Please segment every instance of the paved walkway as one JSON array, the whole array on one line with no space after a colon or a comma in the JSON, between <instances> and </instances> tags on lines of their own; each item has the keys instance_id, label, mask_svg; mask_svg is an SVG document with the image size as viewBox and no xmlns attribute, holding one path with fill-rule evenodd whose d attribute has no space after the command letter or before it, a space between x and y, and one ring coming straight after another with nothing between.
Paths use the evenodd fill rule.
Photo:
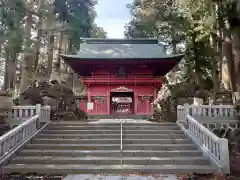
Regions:
<instances>
[{"instance_id":1,"label":"paved walkway","mask_svg":"<svg viewBox=\"0 0 240 180\"><path fill-rule=\"evenodd\" d=\"M90 122L88 123L94 124L109 123L120 123L121 121L121 119L98 119L100 120ZM152 122L142 119L136 119L138 120L134 119L122 119L122 122L125 123L152 123Z\"/></svg>"},{"instance_id":2,"label":"paved walkway","mask_svg":"<svg viewBox=\"0 0 240 180\"><path fill-rule=\"evenodd\" d=\"M122 175L95 175L87 174L84 174L80 175L70 175L66 176L63 180L177 180L177 177L174 175L155 174L150 176L131 175L126 176Z\"/></svg>"}]
</instances>

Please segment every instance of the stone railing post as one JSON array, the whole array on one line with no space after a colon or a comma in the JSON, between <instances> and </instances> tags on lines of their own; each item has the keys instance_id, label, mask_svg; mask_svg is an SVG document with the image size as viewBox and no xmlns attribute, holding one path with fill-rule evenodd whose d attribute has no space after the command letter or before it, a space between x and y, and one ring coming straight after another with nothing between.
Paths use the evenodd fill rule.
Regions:
<instances>
[{"instance_id":1,"label":"stone railing post","mask_svg":"<svg viewBox=\"0 0 240 180\"><path fill-rule=\"evenodd\" d=\"M40 115L41 111L41 104L36 104L36 114Z\"/></svg>"},{"instance_id":2,"label":"stone railing post","mask_svg":"<svg viewBox=\"0 0 240 180\"><path fill-rule=\"evenodd\" d=\"M185 120L185 115L184 106L180 105L178 105L177 108L177 121L181 122Z\"/></svg>"},{"instance_id":3,"label":"stone railing post","mask_svg":"<svg viewBox=\"0 0 240 180\"><path fill-rule=\"evenodd\" d=\"M184 104L184 121L186 121L186 117L190 112L189 108L189 104Z\"/></svg>"},{"instance_id":4,"label":"stone railing post","mask_svg":"<svg viewBox=\"0 0 240 180\"><path fill-rule=\"evenodd\" d=\"M42 106L41 109L41 115L40 113L41 117L41 121L44 122L49 122L50 120L51 111L51 107L49 106Z\"/></svg>"},{"instance_id":5,"label":"stone railing post","mask_svg":"<svg viewBox=\"0 0 240 180\"><path fill-rule=\"evenodd\" d=\"M229 153L228 144L228 140L224 138L220 138L220 163L222 165L222 169L225 173L229 173L230 171Z\"/></svg>"},{"instance_id":6,"label":"stone railing post","mask_svg":"<svg viewBox=\"0 0 240 180\"><path fill-rule=\"evenodd\" d=\"M220 138L196 120L190 115L186 115L186 118L188 122L188 126L187 128L179 123L177 122L178 124L189 138L195 143L202 152L205 157L206 157L223 172L227 174L231 173L230 172L229 153L228 144L228 140L224 138Z\"/></svg>"},{"instance_id":7,"label":"stone railing post","mask_svg":"<svg viewBox=\"0 0 240 180\"><path fill-rule=\"evenodd\" d=\"M36 104L36 115L40 116L39 117L39 122L37 122L37 128L40 128L40 122L42 121L41 116L41 104Z\"/></svg>"}]
</instances>

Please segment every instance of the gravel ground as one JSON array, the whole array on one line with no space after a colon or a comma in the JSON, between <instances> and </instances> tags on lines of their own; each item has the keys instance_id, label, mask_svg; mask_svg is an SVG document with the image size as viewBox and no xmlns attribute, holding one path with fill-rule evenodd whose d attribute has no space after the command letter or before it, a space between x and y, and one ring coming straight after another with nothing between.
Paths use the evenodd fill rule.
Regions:
<instances>
[{"instance_id":1,"label":"gravel ground","mask_svg":"<svg viewBox=\"0 0 240 180\"><path fill-rule=\"evenodd\" d=\"M160 174L116 174L118 175L112 174L84 174L76 175L58 176L34 175L35 174L29 175L31 174L26 175L10 174L12 175L8 175L0 176L0 180L177 180L177 176L176 175Z\"/></svg>"},{"instance_id":2,"label":"gravel ground","mask_svg":"<svg viewBox=\"0 0 240 180\"><path fill-rule=\"evenodd\" d=\"M112 175L106 174L108 175L102 174L95 175L89 174L83 174L79 175L69 175L64 178L64 180L177 180L177 176L173 175L155 174L145 174L140 175L134 174L128 174Z\"/></svg>"}]
</instances>

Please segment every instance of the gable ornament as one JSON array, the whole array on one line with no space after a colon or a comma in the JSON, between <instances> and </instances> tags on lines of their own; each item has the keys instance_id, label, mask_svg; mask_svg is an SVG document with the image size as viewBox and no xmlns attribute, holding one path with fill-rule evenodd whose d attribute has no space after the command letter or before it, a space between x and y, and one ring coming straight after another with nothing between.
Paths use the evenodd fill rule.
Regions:
<instances>
[{"instance_id":1,"label":"gable ornament","mask_svg":"<svg viewBox=\"0 0 240 180\"><path fill-rule=\"evenodd\" d=\"M133 90L123 86L121 86L115 89L112 89L111 92L133 92Z\"/></svg>"}]
</instances>

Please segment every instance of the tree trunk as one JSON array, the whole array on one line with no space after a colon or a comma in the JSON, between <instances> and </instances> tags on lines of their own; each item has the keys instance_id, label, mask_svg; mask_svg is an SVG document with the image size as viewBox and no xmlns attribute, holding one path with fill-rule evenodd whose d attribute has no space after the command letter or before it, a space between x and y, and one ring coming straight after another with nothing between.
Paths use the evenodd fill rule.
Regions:
<instances>
[{"instance_id":1,"label":"tree trunk","mask_svg":"<svg viewBox=\"0 0 240 180\"><path fill-rule=\"evenodd\" d=\"M231 30L232 36L232 46L234 61L235 70L235 74L234 74L236 78L236 89L239 93L240 91L240 27L235 27Z\"/></svg>"},{"instance_id":2,"label":"tree trunk","mask_svg":"<svg viewBox=\"0 0 240 180\"><path fill-rule=\"evenodd\" d=\"M71 54L71 40L70 42L68 35L65 40L65 54ZM68 73L69 69L69 67L65 62L65 72Z\"/></svg>"},{"instance_id":3,"label":"tree trunk","mask_svg":"<svg viewBox=\"0 0 240 180\"><path fill-rule=\"evenodd\" d=\"M30 51L31 41L31 29L33 21L32 13L29 10L28 12L26 21L25 32L25 44L24 55L24 59L21 64L22 72L22 76L20 84L20 94L26 90L31 83L32 82L33 70L33 65L34 61L32 57L33 57Z\"/></svg>"},{"instance_id":4,"label":"tree trunk","mask_svg":"<svg viewBox=\"0 0 240 180\"><path fill-rule=\"evenodd\" d=\"M63 37L63 46L62 53L67 54L68 52L68 37L69 36L65 35ZM63 65L64 72L66 72L67 64L66 63L62 61Z\"/></svg>"},{"instance_id":5,"label":"tree trunk","mask_svg":"<svg viewBox=\"0 0 240 180\"><path fill-rule=\"evenodd\" d=\"M213 86L213 102L215 103L216 98L216 94L219 89L218 82L218 78L216 70L217 72L217 68L216 64L217 66L216 61L214 56L214 62L212 64L212 72Z\"/></svg>"},{"instance_id":6,"label":"tree trunk","mask_svg":"<svg viewBox=\"0 0 240 180\"><path fill-rule=\"evenodd\" d=\"M41 43L42 29L41 30L42 26L42 19L40 18L36 26L37 30L38 29L36 42L35 47L36 45L36 57L34 65L34 71L35 73L38 68L39 59L40 49Z\"/></svg>"},{"instance_id":7,"label":"tree trunk","mask_svg":"<svg viewBox=\"0 0 240 180\"><path fill-rule=\"evenodd\" d=\"M222 19L222 14L226 13L224 11L224 9L223 0L218 0L216 1L217 9L216 7L218 19L217 24L218 35L217 35L219 39L218 44L219 42L219 51L221 51L219 66L220 66L220 79L221 83L223 83L225 88L229 88L233 93L236 89L236 80L234 70L234 63L232 51L231 37L229 31L228 33L228 28L226 28L226 25L223 18Z\"/></svg>"},{"instance_id":8,"label":"tree trunk","mask_svg":"<svg viewBox=\"0 0 240 180\"><path fill-rule=\"evenodd\" d=\"M195 68L192 72L194 84L198 85L196 86L198 87L202 87L200 86L201 80L201 76L200 72L196 69ZM198 57L197 56L197 53L198 55L197 49L196 34L192 34L191 40L193 45L193 49L195 61Z\"/></svg>"},{"instance_id":9,"label":"tree trunk","mask_svg":"<svg viewBox=\"0 0 240 180\"><path fill-rule=\"evenodd\" d=\"M64 35L63 38L63 53L67 54L68 52L68 46L69 44L68 35Z\"/></svg>"},{"instance_id":10,"label":"tree trunk","mask_svg":"<svg viewBox=\"0 0 240 180\"><path fill-rule=\"evenodd\" d=\"M218 69L219 67L219 81L221 85L222 79L222 75L223 69L222 65L223 67L223 63L222 48L222 42L219 42L218 40L217 44L218 50L217 50L219 54Z\"/></svg>"},{"instance_id":11,"label":"tree trunk","mask_svg":"<svg viewBox=\"0 0 240 180\"><path fill-rule=\"evenodd\" d=\"M6 47L5 52L5 71L4 75L5 73L4 80L4 89L7 90L14 90L15 86L16 69L16 64L17 54L13 51L11 51L7 48L9 47Z\"/></svg>"},{"instance_id":12,"label":"tree trunk","mask_svg":"<svg viewBox=\"0 0 240 180\"><path fill-rule=\"evenodd\" d=\"M56 68L56 72L60 73L61 67L61 61L60 54L62 53L64 38L63 40L64 36L63 32L60 32L59 42L58 47L58 54Z\"/></svg>"},{"instance_id":13,"label":"tree trunk","mask_svg":"<svg viewBox=\"0 0 240 180\"><path fill-rule=\"evenodd\" d=\"M176 31L172 26L171 31L171 40L172 50L172 54L177 54L177 46L176 35Z\"/></svg>"},{"instance_id":14,"label":"tree trunk","mask_svg":"<svg viewBox=\"0 0 240 180\"><path fill-rule=\"evenodd\" d=\"M219 91L220 87L218 72L218 63L220 60L219 53L218 44L217 40L213 37L212 36L210 42L212 49L213 52L210 53L213 53L212 69L212 73L213 89L213 101L215 104L216 97L216 93Z\"/></svg>"},{"instance_id":15,"label":"tree trunk","mask_svg":"<svg viewBox=\"0 0 240 180\"><path fill-rule=\"evenodd\" d=\"M172 49L173 51L172 52L174 55L177 54L177 45L175 41L172 41Z\"/></svg>"},{"instance_id":16,"label":"tree trunk","mask_svg":"<svg viewBox=\"0 0 240 180\"><path fill-rule=\"evenodd\" d=\"M219 45L217 40L212 34L210 37L210 44L212 48L213 54L212 70L213 88L213 103L215 103L216 99L216 93L219 91L220 87L218 72L219 66L218 68L218 64L221 60L220 61L219 50ZM212 4L213 14L213 19L217 20L217 10L215 4ZM212 26L216 29L218 29L218 23L216 23Z\"/></svg>"},{"instance_id":17,"label":"tree trunk","mask_svg":"<svg viewBox=\"0 0 240 180\"><path fill-rule=\"evenodd\" d=\"M226 61L228 69L229 76L231 88L232 92L236 92L236 80L235 73L234 60L232 50L232 45L231 38L228 34L224 33L223 50L223 57Z\"/></svg>"},{"instance_id":18,"label":"tree trunk","mask_svg":"<svg viewBox=\"0 0 240 180\"><path fill-rule=\"evenodd\" d=\"M5 66L6 70L5 68L5 77L6 83L5 81L4 89L9 90L11 89L12 90L14 89L14 85L15 79L14 81L15 75L15 71L16 63L15 65L16 57L16 53L12 52L11 53L8 49L6 53L6 62L7 64Z\"/></svg>"},{"instance_id":19,"label":"tree trunk","mask_svg":"<svg viewBox=\"0 0 240 180\"><path fill-rule=\"evenodd\" d=\"M50 79L52 73L53 67L54 50L54 34L53 30L55 28L56 22L56 21L54 13L54 8L53 6L49 8L49 12L47 13L49 13L47 18L45 24L47 27L48 28L52 29L48 33L48 37L47 54L47 69L46 78Z\"/></svg>"},{"instance_id":20,"label":"tree trunk","mask_svg":"<svg viewBox=\"0 0 240 180\"><path fill-rule=\"evenodd\" d=\"M9 72L8 74L9 70L8 69L10 60L9 57L9 51L7 47L5 49L5 64L4 79L4 90L10 89L9 88Z\"/></svg>"},{"instance_id":21,"label":"tree trunk","mask_svg":"<svg viewBox=\"0 0 240 180\"><path fill-rule=\"evenodd\" d=\"M53 65L53 58L54 42L54 36L52 31L51 33L50 31L49 36L47 51L48 62L47 65L47 78L50 78L51 76Z\"/></svg>"},{"instance_id":22,"label":"tree trunk","mask_svg":"<svg viewBox=\"0 0 240 180\"><path fill-rule=\"evenodd\" d=\"M10 57L10 61L9 72L10 76L9 81L10 79L9 83L10 81L10 89L15 90L16 78L16 65L17 57L17 53L13 51L12 53L11 51Z\"/></svg>"}]
</instances>

